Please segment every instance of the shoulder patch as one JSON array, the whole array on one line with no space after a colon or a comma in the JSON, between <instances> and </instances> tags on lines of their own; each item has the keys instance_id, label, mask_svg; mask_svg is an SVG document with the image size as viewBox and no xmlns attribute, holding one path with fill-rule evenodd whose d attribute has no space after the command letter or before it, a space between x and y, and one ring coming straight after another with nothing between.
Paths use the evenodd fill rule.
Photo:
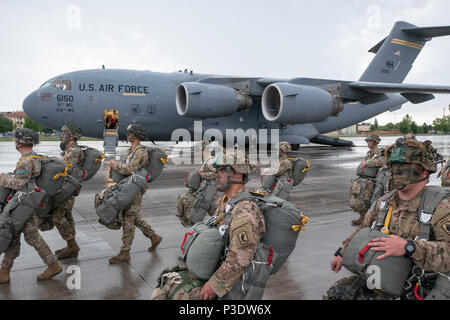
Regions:
<instances>
[{"instance_id":1,"label":"shoulder patch","mask_svg":"<svg viewBox=\"0 0 450 320\"><path fill-rule=\"evenodd\" d=\"M15 175L24 175L28 173L28 169L24 168L20 168L15 171Z\"/></svg>"},{"instance_id":2,"label":"shoulder patch","mask_svg":"<svg viewBox=\"0 0 450 320\"><path fill-rule=\"evenodd\" d=\"M441 226L441 227L445 233L449 236L450 236L450 219L448 219L442 223Z\"/></svg>"},{"instance_id":3,"label":"shoulder patch","mask_svg":"<svg viewBox=\"0 0 450 320\"><path fill-rule=\"evenodd\" d=\"M247 244L249 240L248 237L246 230L242 230L238 232L238 237L241 244L243 245Z\"/></svg>"}]
</instances>

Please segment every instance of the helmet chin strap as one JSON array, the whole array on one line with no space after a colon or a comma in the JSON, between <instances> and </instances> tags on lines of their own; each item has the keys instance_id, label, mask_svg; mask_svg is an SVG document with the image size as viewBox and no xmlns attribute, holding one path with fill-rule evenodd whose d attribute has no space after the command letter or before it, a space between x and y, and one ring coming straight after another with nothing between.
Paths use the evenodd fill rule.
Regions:
<instances>
[{"instance_id":1,"label":"helmet chin strap","mask_svg":"<svg viewBox=\"0 0 450 320\"><path fill-rule=\"evenodd\" d=\"M224 191L232 184L236 184L245 185L248 180L248 178L246 174L245 177L243 181L237 181L231 180L231 167L227 166L227 180L225 184L221 187L219 191Z\"/></svg>"}]
</instances>

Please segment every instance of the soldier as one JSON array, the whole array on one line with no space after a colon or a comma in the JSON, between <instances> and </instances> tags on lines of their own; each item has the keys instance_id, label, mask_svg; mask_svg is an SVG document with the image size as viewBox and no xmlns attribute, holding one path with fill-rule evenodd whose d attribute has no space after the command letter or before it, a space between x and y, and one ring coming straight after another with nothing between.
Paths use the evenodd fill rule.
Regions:
<instances>
[{"instance_id":1,"label":"soldier","mask_svg":"<svg viewBox=\"0 0 450 320\"><path fill-rule=\"evenodd\" d=\"M420 207L429 205L427 203L421 204L423 196L428 191L426 187L430 174L436 171L437 167L432 155L428 151L422 143L411 139L407 140L399 138L395 144L386 150L390 171L392 175L392 184L395 189L379 199L366 216L362 225L347 239L343 242L343 246L336 251L335 257L331 263L331 269L337 273L341 268L345 251L353 237L363 228L385 226L380 230L390 236L376 238L367 243L371 251L385 253L378 256L379 261L391 256L396 257L404 256L409 257L418 268L429 272L445 273L450 271L450 199L448 193L441 198L437 198L438 203L435 208L430 221L421 223L418 218L418 214L421 221L423 212L418 212ZM354 299L374 295L384 298L394 298L376 290L372 291L368 289L366 284L359 275L337 281L328 292L329 297L333 299L340 299L344 298L338 293L351 292ZM429 241L423 241L422 233L425 223L430 223ZM378 223L380 216L383 224ZM419 280L417 286L422 285ZM384 214L387 218L382 220Z\"/></svg>"},{"instance_id":2,"label":"soldier","mask_svg":"<svg viewBox=\"0 0 450 320\"><path fill-rule=\"evenodd\" d=\"M146 237L150 239L152 244L148 251L154 251L157 247L162 239L140 215L143 193L139 193L133 200L131 204L123 211L123 235L122 240L123 244L120 253L109 260L110 263L114 264L130 260L130 251L135 231L135 226L139 228ZM110 161L110 169L127 176L132 174L136 171L147 166L149 159L148 154L144 148L140 145L140 141L146 139L145 130L140 124L132 124L127 127L127 140L131 143L125 163L114 160Z\"/></svg>"},{"instance_id":3,"label":"soldier","mask_svg":"<svg viewBox=\"0 0 450 320\"><path fill-rule=\"evenodd\" d=\"M365 139L366 142L369 149L360 167L361 173L366 167L373 168L382 168L385 164L385 159L383 156L384 149L380 149L378 145L381 140L378 135L374 134L369 134ZM370 203L376 201L380 196L384 194L385 189L385 185L387 182L387 177L386 170L381 172L381 177L377 178L375 182L375 189L373 193L370 197L371 199ZM354 225L360 225L364 219L367 209L359 210L360 218L350 221Z\"/></svg>"},{"instance_id":4,"label":"soldier","mask_svg":"<svg viewBox=\"0 0 450 320\"><path fill-rule=\"evenodd\" d=\"M444 187L450 187L450 156L447 160L446 164L439 173L437 178L441 177L441 185Z\"/></svg>"},{"instance_id":5,"label":"soldier","mask_svg":"<svg viewBox=\"0 0 450 320\"><path fill-rule=\"evenodd\" d=\"M75 201L75 197L79 195L80 190L78 189L75 193L63 203L52 211L51 216L54 224L58 230L61 236L67 243L66 247L55 251L56 256L59 260L72 257L77 257L80 249L75 239L76 232L75 227L75 223L72 215L72 211ZM83 164L84 159L84 151L78 146L77 141L81 136L81 130L77 127L70 123L66 123L61 129L62 133L60 147L62 151L63 159L73 167Z\"/></svg>"},{"instance_id":6,"label":"soldier","mask_svg":"<svg viewBox=\"0 0 450 320\"><path fill-rule=\"evenodd\" d=\"M33 214L20 230L16 230L16 234L10 246L5 252L2 264L0 270L0 283L10 283L10 271L13 266L14 260L20 255L20 238L23 232L25 241L36 250L44 262L48 267L43 273L37 276L37 280L47 280L62 272L62 268L59 264L56 257L52 252L38 231L37 217ZM15 130L14 138L16 149L22 156L17 165L13 175L0 173L0 186L14 190L22 190L26 184L39 176L41 172L41 165L38 159L27 157L36 155L33 151L33 146L39 143L39 136L32 130L24 128Z\"/></svg>"},{"instance_id":7,"label":"soldier","mask_svg":"<svg viewBox=\"0 0 450 320\"><path fill-rule=\"evenodd\" d=\"M245 185L248 180L248 175L253 168L244 152L233 149L227 149L224 154L227 160L223 162L215 162L217 173L216 183L219 191L225 192L218 213L211 220L215 221L220 229L226 222L227 217L230 217L228 228L223 228L229 237L226 256L209 280L205 282L195 278L181 265L170 269L166 269L161 276L161 285L153 293L151 299L157 300L170 298L174 299L209 300L223 297L235 286L254 257L258 244L265 233L265 224L263 216L255 201L243 200L230 207L229 203L234 199L245 193ZM181 279L188 281L192 284L188 290L178 290ZM221 159L221 153L215 159Z\"/></svg>"},{"instance_id":8,"label":"soldier","mask_svg":"<svg viewBox=\"0 0 450 320\"><path fill-rule=\"evenodd\" d=\"M411 132L407 134L404 137L404 138L406 141L411 140L417 141L416 138L415 134Z\"/></svg>"},{"instance_id":9,"label":"soldier","mask_svg":"<svg viewBox=\"0 0 450 320\"><path fill-rule=\"evenodd\" d=\"M275 185L277 181L281 178L288 178L292 171L293 167L293 163L288 157L288 153L292 151L291 145L288 142L284 141L279 143L279 164L276 172L272 175L276 177L274 184ZM255 191L265 194L269 194L274 191L266 186L262 186ZM265 172L269 173L268 170Z\"/></svg>"}]
</instances>

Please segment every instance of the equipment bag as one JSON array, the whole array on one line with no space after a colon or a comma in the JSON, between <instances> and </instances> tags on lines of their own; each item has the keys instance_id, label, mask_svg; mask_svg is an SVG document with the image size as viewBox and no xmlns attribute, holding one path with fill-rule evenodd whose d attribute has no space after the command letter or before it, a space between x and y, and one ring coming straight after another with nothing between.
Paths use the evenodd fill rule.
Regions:
<instances>
[{"instance_id":1,"label":"equipment bag","mask_svg":"<svg viewBox=\"0 0 450 320\"><path fill-rule=\"evenodd\" d=\"M61 187L54 196L46 199L39 207L36 211L36 215L39 217L46 217L50 215L53 210L57 208L73 195L81 188L81 183L70 175L67 175L64 179Z\"/></svg>"},{"instance_id":2,"label":"equipment bag","mask_svg":"<svg viewBox=\"0 0 450 320\"><path fill-rule=\"evenodd\" d=\"M358 166L355 174L363 178L376 178L379 170L381 168L371 167L366 166L361 172L360 168L363 162L361 162Z\"/></svg>"},{"instance_id":3,"label":"equipment bag","mask_svg":"<svg viewBox=\"0 0 450 320\"><path fill-rule=\"evenodd\" d=\"M449 300L450 298L450 272L448 272L444 274L439 273L435 283L431 291L426 295L425 300Z\"/></svg>"},{"instance_id":4,"label":"equipment bag","mask_svg":"<svg viewBox=\"0 0 450 320\"><path fill-rule=\"evenodd\" d=\"M23 189L15 194L8 203L0 215L0 254L4 252L9 246L16 233L20 231L25 223L32 215L46 194L45 190L37 187L35 183L27 183Z\"/></svg>"},{"instance_id":5,"label":"equipment bag","mask_svg":"<svg viewBox=\"0 0 450 320\"><path fill-rule=\"evenodd\" d=\"M94 148L79 145L80 149L81 148L84 154L84 159L81 165L73 167L71 175L78 181L82 182L90 180L98 171L102 164L102 162L105 157L104 153L103 153L98 150Z\"/></svg>"},{"instance_id":6,"label":"equipment bag","mask_svg":"<svg viewBox=\"0 0 450 320\"><path fill-rule=\"evenodd\" d=\"M200 187L202 180L202 178L200 174L199 175L199 170L194 170L187 175L185 181L185 186L192 190L197 191Z\"/></svg>"},{"instance_id":7,"label":"equipment bag","mask_svg":"<svg viewBox=\"0 0 450 320\"><path fill-rule=\"evenodd\" d=\"M294 180L290 178L287 178L281 177L279 178L278 178L275 186L272 193L273 196L280 198L284 200L287 200L292 189L294 184Z\"/></svg>"},{"instance_id":8,"label":"equipment bag","mask_svg":"<svg viewBox=\"0 0 450 320\"><path fill-rule=\"evenodd\" d=\"M210 226L201 222L195 224L185 235L180 247L180 251L178 256L185 264L190 273L191 273L198 278L206 280L210 278L217 268L220 258L222 257L225 244L224 234L220 232L220 229L214 226Z\"/></svg>"},{"instance_id":9,"label":"equipment bag","mask_svg":"<svg viewBox=\"0 0 450 320\"><path fill-rule=\"evenodd\" d=\"M108 190L102 198L101 204L96 209L96 213L104 223L109 224L116 218L119 212L127 207L140 192L145 192L147 185L147 180L148 174L146 169L139 169L134 174L127 177L115 185L107 189Z\"/></svg>"},{"instance_id":10,"label":"equipment bag","mask_svg":"<svg viewBox=\"0 0 450 320\"><path fill-rule=\"evenodd\" d=\"M261 176L261 187L272 192L272 191L275 187L277 177L273 175L263 175L265 176Z\"/></svg>"},{"instance_id":11,"label":"equipment bag","mask_svg":"<svg viewBox=\"0 0 450 320\"><path fill-rule=\"evenodd\" d=\"M260 242L258 246L252 261L245 270L243 275L239 278L230 291L220 299L223 300L261 300L269 277L273 272L273 268L272 261L277 261L277 253L273 251L273 247Z\"/></svg>"},{"instance_id":12,"label":"equipment bag","mask_svg":"<svg viewBox=\"0 0 450 320\"><path fill-rule=\"evenodd\" d=\"M447 165L445 169L442 169L440 173L441 177L441 185L444 187L450 187L450 179L448 176L450 172L450 163L447 163Z\"/></svg>"},{"instance_id":13,"label":"equipment bag","mask_svg":"<svg viewBox=\"0 0 450 320\"><path fill-rule=\"evenodd\" d=\"M370 207L371 201L373 194L375 186L375 182L371 179L367 179L359 177L351 179L350 190L350 195L349 204L352 209L356 212L366 212Z\"/></svg>"},{"instance_id":14,"label":"equipment bag","mask_svg":"<svg viewBox=\"0 0 450 320\"><path fill-rule=\"evenodd\" d=\"M194 193L195 199L192 209L188 212L188 219L194 224L202 221L207 214L210 209L216 195L217 189L215 182L209 180L205 180L201 187Z\"/></svg>"},{"instance_id":15,"label":"equipment bag","mask_svg":"<svg viewBox=\"0 0 450 320\"><path fill-rule=\"evenodd\" d=\"M309 171L310 166L309 161L300 157L296 158L290 158L288 159L293 159L293 166L292 171L290 177L293 181L293 186L295 186L302 182L306 176L308 171Z\"/></svg>"}]
</instances>

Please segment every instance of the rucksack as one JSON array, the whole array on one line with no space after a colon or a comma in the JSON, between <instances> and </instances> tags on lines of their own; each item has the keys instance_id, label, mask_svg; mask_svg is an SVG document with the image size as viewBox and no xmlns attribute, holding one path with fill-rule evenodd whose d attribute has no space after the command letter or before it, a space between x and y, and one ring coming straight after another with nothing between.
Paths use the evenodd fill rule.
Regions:
<instances>
[{"instance_id":1,"label":"rucksack","mask_svg":"<svg viewBox=\"0 0 450 320\"><path fill-rule=\"evenodd\" d=\"M147 181L149 183L155 181L159 176L164 168L165 165L168 161L168 156L164 149L162 149L157 146L143 146L141 145L133 150L133 156L137 149L143 148L148 152L149 160L146 169L149 174ZM110 170L110 178L115 182L119 182L126 176L121 174L114 170Z\"/></svg>"},{"instance_id":2,"label":"rucksack","mask_svg":"<svg viewBox=\"0 0 450 320\"><path fill-rule=\"evenodd\" d=\"M84 156L83 162L79 166L75 166L72 170L71 176L80 182L88 181L97 173L101 166L102 162L105 157L104 153L103 153L96 149L91 147L85 146L78 146L82 149Z\"/></svg>"},{"instance_id":3,"label":"rucksack","mask_svg":"<svg viewBox=\"0 0 450 320\"><path fill-rule=\"evenodd\" d=\"M306 176L310 168L309 160L304 159L300 157L296 158L287 158L291 160L292 160L293 164L292 172L291 173L290 178L294 181L293 186L295 186L302 182Z\"/></svg>"}]
</instances>

